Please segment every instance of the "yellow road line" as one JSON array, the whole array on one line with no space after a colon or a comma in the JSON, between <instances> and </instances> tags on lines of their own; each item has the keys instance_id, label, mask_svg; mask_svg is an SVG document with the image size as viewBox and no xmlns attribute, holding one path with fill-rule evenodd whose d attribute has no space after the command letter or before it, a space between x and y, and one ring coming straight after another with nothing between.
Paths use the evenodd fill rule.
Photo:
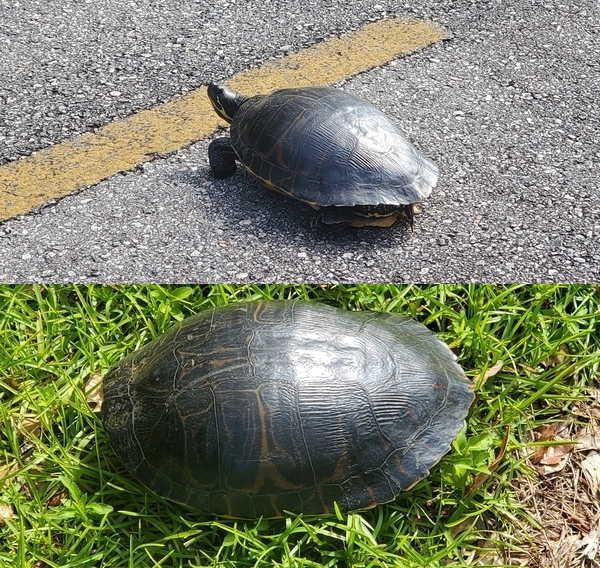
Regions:
<instances>
[{"instance_id":1,"label":"yellow road line","mask_svg":"<svg viewBox=\"0 0 600 568\"><path fill-rule=\"evenodd\" d=\"M0 167L0 220L25 212L49 199L63 196L152 159L155 155L172 152L210 135L221 125L208 100L205 89L201 88L187 95L150 110L140 112L122 121L112 123L93 133L87 133L70 140L45 149L19 161ZM434 23L391 19L370 24L340 39L332 39L237 75L226 83L247 95L268 92L277 88L335 83L349 76L386 63L394 58L411 52L447 37L445 30Z\"/></svg>"}]
</instances>

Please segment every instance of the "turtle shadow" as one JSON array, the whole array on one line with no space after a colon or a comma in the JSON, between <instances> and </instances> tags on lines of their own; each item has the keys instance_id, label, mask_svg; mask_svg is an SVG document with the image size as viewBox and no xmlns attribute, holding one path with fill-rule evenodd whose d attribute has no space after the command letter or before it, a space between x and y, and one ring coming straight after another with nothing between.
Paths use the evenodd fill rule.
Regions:
<instances>
[{"instance_id":1,"label":"turtle shadow","mask_svg":"<svg viewBox=\"0 0 600 568\"><path fill-rule=\"evenodd\" d=\"M225 179L215 179L207 166L188 176L188 183L204 188L201 198L213 218L220 218L222 223L238 233L251 234L261 238L272 240L274 245L285 247L302 237L302 245L317 250L321 250L324 244L339 247L341 252L357 250L357 246L381 247L400 246L411 239L411 230L408 220L400 215L392 227L373 227L333 229L322 226L314 226L315 210L308 205L268 189L252 178L240 168L233 176Z\"/></svg>"}]
</instances>

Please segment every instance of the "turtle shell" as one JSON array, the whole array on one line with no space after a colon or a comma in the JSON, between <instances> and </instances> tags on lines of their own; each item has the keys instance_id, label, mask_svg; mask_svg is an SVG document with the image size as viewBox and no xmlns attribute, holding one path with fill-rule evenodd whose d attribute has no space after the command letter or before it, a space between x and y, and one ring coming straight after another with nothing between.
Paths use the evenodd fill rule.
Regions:
<instances>
[{"instance_id":1,"label":"turtle shell","mask_svg":"<svg viewBox=\"0 0 600 568\"><path fill-rule=\"evenodd\" d=\"M438 167L417 150L400 130L377 108L350 93L327 87L306 87L279 90L267 95L252 97L243 103L233 117L230 132L232 147L246 169L268 187L315 206L371 206L384 205L401 206L416 202L430 194L438 176Z\"/></svg>"},{"instance_id":2,"label":"turtle shell","mask_svg":"<svg viewBox=\"0 0 600 568\"><path fill-rule=\"evenodd\" d=\"M460 429L473 398L472 388L448 347L423 325L396 313L350 312L317 303L294 301L256 301L211 309L185 320L118 363L104 378L103 422L113 448L125 468L156 494L210 513L239 518L276 517L291 513L322 514L334 512L334 501L342 511L371 507L391 500L424 476L448 449Z\"/></svg>"}]
</instances>

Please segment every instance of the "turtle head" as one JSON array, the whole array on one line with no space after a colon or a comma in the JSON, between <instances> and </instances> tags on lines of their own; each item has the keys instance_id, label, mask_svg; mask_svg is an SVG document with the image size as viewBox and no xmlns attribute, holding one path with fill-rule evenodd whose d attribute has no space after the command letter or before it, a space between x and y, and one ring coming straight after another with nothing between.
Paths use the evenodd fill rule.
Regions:
<instances>
[{"instance_id":1,"label":"turtle head","mask_svg":"<svg viewBox=\"0 0 600 568\"><path fill-rule=\"evenodd\" d=\"M223 118L226 122L231 123L234 115L237 111L242 103L247 100L247 97L223 85L219 85L211 83L208 87L207 94L215 110L221 118Z\"/></svg>"}]
</instances>

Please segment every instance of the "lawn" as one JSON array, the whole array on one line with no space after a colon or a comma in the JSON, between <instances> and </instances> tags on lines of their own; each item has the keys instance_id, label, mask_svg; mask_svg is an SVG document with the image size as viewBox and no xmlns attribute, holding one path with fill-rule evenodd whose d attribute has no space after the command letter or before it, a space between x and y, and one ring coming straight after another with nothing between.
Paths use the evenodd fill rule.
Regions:
<instances>
[{"instance_id":1,"label":"lawn","mask_svg":"<svg viewBox=\"0 0 600 568\"><path fill-rule=\"evenodd\" d=\"M600 288L582 285L504 286L470 285L227 286L49 286L0 286L0 567L108 567L283 566L330 567L552 565L552 526L539 527L545 516L540 506L556 479L568 484L585 455L563 440L583 431L596 435L600 404L597 399L600 361ZM320 518L298 517L271 520L241 521L215 518L152 495L121 467L111 448L97 411L97 391L89 391L114 363L189 315L216 305L258 298L316 300L350 310L392 311L409 315L436 332L451 347L474 386L476 397L462 432L431 474L391 503L366 511ZM558 512L553 518L571 528L571 541L583 543L558 565L599 566L593 546L583 547L594 530L589 517L600 513L592 501L576 523ZM578 478L587 483L594 498L593 473ZM549 459L548 448L557 450Z\"/></svg>"}]
</instances>

